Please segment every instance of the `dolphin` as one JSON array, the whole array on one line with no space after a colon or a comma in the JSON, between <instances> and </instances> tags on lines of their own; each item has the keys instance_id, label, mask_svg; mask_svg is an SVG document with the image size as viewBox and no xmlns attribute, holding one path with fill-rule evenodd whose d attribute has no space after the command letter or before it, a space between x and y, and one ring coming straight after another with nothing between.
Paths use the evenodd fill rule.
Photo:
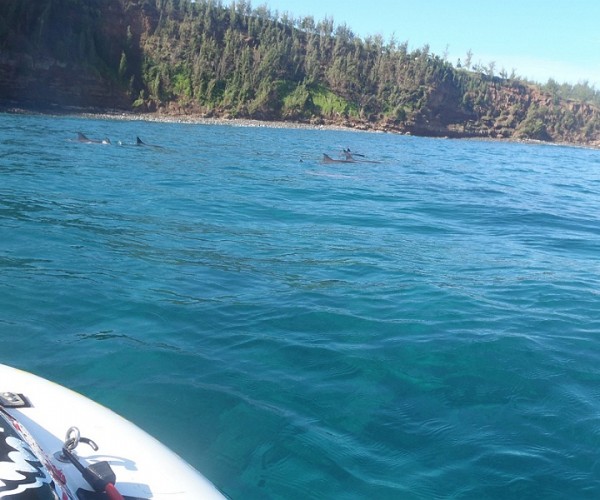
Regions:
<instances>
[{"instance_id":1,"label":"dolphin","mask_svg":"<svg viewBox=\"0 0 600 500\"><path fill-rule=\"evenodd\" d=\"M163 149L163 147L158 145L148 144L142 141L139 137L140 136L136 136L136 146L144 146L154 148Z\"/></svg>"},{"instance_id":2,"label":"dolphin","mask_svg":"<svg viewBox=\"0 0 600 500\"><path fill-rule=\"evenodd\" d=\"M324 153L323 154L322 163L328 164L335 163L345 163L343 164L352 163L373 163L371 164L382 163L378 161L363 159L357 159L351 154L347 151L345 151L345 159L335 159ZM362 156L364 159L364 155L358 155L356 156Z\"/></svg>"},{"instance_id":3,"label":"dolphin","mask_svg":"<svg viewBox=\"0 0 600 500\"><path fill-rule=\"evenodd\" d=\"M81 143L92 144L111 144L110 140L108 138L102 139L104 140L91 139L86 136L82 133L81 132L77 132L77 141Z\"/></svg>"},{"instance_id":4,"label":"dolphin","mask_svg":"<svg viewBox=\"0 0 600 500\"><path fill-rule=\"evenodd\" d=\"M323 154L322 163L356 163L357 161L350 157L349 159L335 159L324 153Z\"/></svg>"},{"instance_id":5,"label":"dolphin","mask_svg":"<svg viewBox=\"0 0 600 500\"><path fill-rule=\"evenodd\" d=\"M351 148L347 148L342 150L342 152L346 159L349 160L353 160L354 158L354 156L365 158L365 155L358 153L352 153L350 149Z\"/></svg>"}]
</instances>

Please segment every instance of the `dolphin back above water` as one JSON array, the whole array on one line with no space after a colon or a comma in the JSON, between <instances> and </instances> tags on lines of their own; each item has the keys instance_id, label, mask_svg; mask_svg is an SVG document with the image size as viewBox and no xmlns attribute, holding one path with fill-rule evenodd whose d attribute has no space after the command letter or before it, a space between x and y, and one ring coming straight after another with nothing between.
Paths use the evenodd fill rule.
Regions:
<instances>
[{"instance_id":1,"label":"dolphin back above water","mask_svg":"<svg viewBox=\"0 0 600 500\"><path fill-rule=\"evenodd\" d=\"M153 148L163 149L163 147L158 145L150 144L148 144L141 140L139 136L136 136L136 146L143 146Z\"/></svg>"},{"instance_id":2,"label":"dolphin back above water","mask_svg":"<svg viewBox=\"0 0 600 500\"><path fill-rule=\"evenodd\" d=\"M335 159L325 153L323 153L322 163L356 163L356 160L352 159Z\"/></svg>"},{"instance_id":3,"label":"dolphin back above water","mask_svg":"<svg viewBox=\"0 0 600 500\"><path fill-rule=\"evenodd\" d=\"M112 144L110 139L106 138L101 140L95 139L90 138L81 132L77 132L77 139L75 139L77 142L85 144L103 144L108 145ZM127 144L117 140L117 144L121 146L132 146L130 145L141 146L151 148L163 149L162 146L151 144L146 143L141 140L139 136L136 136L136 142L133 144Z\"/></svg>"},{"instance_id":4,"label":"dolphin back above water","mask_svg":"<svg viewBox=\"0 0 600 500\"><path fill-rule=\"evenodd\" d=\"M345 159L337 159L333 158L327 154L323 152L322 162L323 164L340 163L344 164L353 163L381 163L378 161L364 159L364 155L358 154L354 154L357 156L361 156L361 159L356 159L349 151L344 151Z\"/></svg>"},{"instance_id":5,"label":"dolphin back above water","mask_svg":"<svg viewBox=\"0 0 600 500\"><path fill-rule=\"evenodd\" d=\"M93 139L89 138L82 133L81 132L77 132L77 141L81 143L94 144L111 144L110 139L106 138L102 140Z\"/></svg>"}]
</instances>

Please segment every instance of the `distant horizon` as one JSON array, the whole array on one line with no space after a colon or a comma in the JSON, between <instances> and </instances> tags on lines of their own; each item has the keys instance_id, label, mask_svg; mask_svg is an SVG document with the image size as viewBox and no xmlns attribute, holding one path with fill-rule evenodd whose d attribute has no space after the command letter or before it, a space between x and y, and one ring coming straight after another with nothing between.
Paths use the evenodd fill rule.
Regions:
<instances>
[{"instance_id":1,"label":"distant horizon","mask_svg":"<svg viewBox=\"0 0 600 500\"><path fill-rule=\"evenodd\" d=\"M482 4L473 0L457 0L451 3L435 0L422 5L414 0L374 0L368 3L353 4L351 8L341 0L267 0L251 5L255 8L266 5L272 13L287 14L295 18L311 16L317 21L327 18L332 19L336 27L344 24L359 38L381 35L386 42L393 38L399 43L407 42L411 51L428 45L432 53L445 58L456 67L459 58L463 63L468 52L472 51L472 63L487 67L493 61L496 75L504 69L509 74L514 71L520 77L545 85L551 78L559 83L577 84L586 82L597 89L600 85L600 38L596 26L600 13L600 3L589 3L584 0L550 3L539 0L522 1L510 0L497 4Z\"/></svg>"}]
</instances>

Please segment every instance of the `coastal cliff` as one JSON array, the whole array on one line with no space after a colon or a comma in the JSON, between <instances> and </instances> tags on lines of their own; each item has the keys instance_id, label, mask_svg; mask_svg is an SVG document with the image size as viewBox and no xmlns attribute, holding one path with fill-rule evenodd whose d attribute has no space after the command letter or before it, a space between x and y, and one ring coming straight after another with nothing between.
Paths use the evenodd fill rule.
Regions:
<instances>
[{"instance_id":1,"label":"coastal cliff","mask_svg":"<svg viewBox=\"0 0 600 500\"><path fill-rule=\"evenodd\" d=\"M13 0L3 2L4 15L0 20L0 101L4 109L17 108L57 111L102 111L113 110L167 116L247 118L345 126L365 130L380 130L426 136L525 139L600 146L600 99L574 100L552 88L471 68L458 68L430 52L427 46L410 52L406 44L386 43L379 37L358 39L347 26L334 26L331 20L316 22L311 18L293 20L240 1L227 7L211 1L161 0Z\"/></svg>"},{"instance_id":2,"label":"coastal cliff","mask_svg":"<svg viewBox=\"0 0 600 500\"><path fill-rule=\"evenodd\" d=\"M5 103L35 109L121 108L126 110L131 104L125 88L115 77L114 68L118 67L121 45L126 33L121 2L115 1L102 2L97 0L82 2L63 0L53 2L18 0L2 1L3 14L0 20L0 99Z\"/></svg>"}]
</instances>

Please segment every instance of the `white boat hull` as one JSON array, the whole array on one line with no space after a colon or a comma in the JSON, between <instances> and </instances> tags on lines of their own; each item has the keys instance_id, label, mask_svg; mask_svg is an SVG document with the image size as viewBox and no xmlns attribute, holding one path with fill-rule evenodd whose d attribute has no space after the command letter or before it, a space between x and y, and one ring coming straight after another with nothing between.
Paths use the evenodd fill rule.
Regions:
<instances>
[{"instance_id":1,"label":"white boat hull","mask_svg":"<svg viewBox=\"0 0 600 500\"><path fill-rule=\"evenodd\" d=\"M31 407L17 408L6 408L2 410L22 426L22 434L32 450L51 473L60 499L77 499L77 489L93 491L73 464L61 461L57 457L63 446L67 430L75 425L83 436L93 440L98 445L98 452L83 442L74 450L80 462L85 466L104 461L108 462L116 475L116 487L123 496L141 499L197 500L206 499L223 499L223 495L202 475L172 451L132 423L108 409L79 394L47 380L17 369L0 364L0 393L22 394L31 403ZM9 470L0 463L0 498L10 494L2 489L3 481L2 474Z\"/></svg>"}]
</instances>

